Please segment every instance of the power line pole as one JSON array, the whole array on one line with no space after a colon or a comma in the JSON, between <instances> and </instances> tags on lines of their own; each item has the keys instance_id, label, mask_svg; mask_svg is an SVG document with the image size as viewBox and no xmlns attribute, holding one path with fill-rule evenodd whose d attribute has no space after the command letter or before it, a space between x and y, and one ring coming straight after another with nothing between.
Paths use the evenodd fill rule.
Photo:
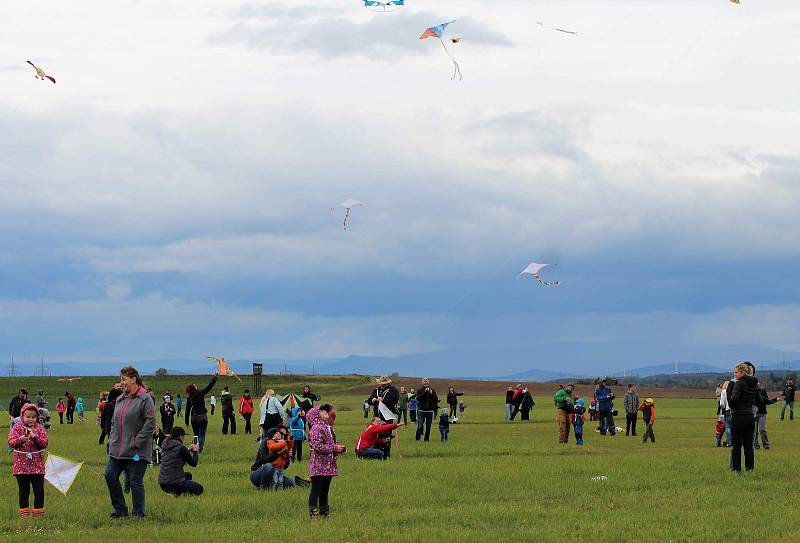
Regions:
<instances>
[{"instance_id":1,"label":"power line pole","mask_svg":"<svg viewBox=\"0 0 800 543\"><path fill-rule=\"evenodd\" d=\"M8 372L10 377L15 377L17 376L17 372L13 355L12 354L11 360L11 364L9 368L9 372Z\"/></svg>"}]
</instances>

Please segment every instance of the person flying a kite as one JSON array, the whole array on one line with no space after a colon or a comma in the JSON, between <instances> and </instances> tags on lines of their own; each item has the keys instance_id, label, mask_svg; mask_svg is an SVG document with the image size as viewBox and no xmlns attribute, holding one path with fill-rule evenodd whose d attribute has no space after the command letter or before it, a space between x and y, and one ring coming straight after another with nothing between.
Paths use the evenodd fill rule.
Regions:
<instances>
[{"instance_id":1,"label":"person flying a kite","mask_svg":"<svg viewBox=\"0 0 800 543\"><path fill-rule=\"evenodd\" d=\"M529 276L536 280L540 285L547 286L558 286L561 284L560 280L543 280L539 272L544 268L551 265L546 263L541 263L531 262L517 277Z\"/></svg>"},{"instance_id":2,"label":"person flying a kite","mask_svg":"<svg viewBox=\"0 0 800 543\"><path fill-rule=\"evenodd\" d=\"M419 39L438 38L445 52L452 61L454 65L454 71L451 80L455 79L457 75L460 81L462 77L459 65L450 53L445 44L443 36L448 25L452 24L456 20L452 20L426 29L422 34ZM451 43L455 44L461 41L461 37L455 37L451 39Z\"/></svg>"},{"instance_id":3,"label":"person flying a kite","mask_svg":"<svg viewBox=\"0 0 800 543\"><path fill-rule=\"evenodd\" d=\"M45 71L28 60L29 61L25 61L34 68L36 72L35 78L43 80L48 79L54 84L56 83L56 80L52 77L46 74Z\"/></svg>"}]
</instances>

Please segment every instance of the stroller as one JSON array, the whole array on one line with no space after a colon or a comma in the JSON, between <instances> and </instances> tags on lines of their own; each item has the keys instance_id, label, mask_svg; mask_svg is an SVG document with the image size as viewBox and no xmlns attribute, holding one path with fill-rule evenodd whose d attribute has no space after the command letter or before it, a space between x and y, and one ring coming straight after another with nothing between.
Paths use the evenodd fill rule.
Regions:
<instances>
[{"instance_id":1,"label":"stroller","mask_svg":"<svg viewBox=\"0 0 800 543\"><path fill-rule=\"evenodd\" d=\"M49 430L51 427L49 410L43 407L39 407L38 410L38 420L37 418L38 423L43 425L46 430Z\"/></svg>"}]
</instances>

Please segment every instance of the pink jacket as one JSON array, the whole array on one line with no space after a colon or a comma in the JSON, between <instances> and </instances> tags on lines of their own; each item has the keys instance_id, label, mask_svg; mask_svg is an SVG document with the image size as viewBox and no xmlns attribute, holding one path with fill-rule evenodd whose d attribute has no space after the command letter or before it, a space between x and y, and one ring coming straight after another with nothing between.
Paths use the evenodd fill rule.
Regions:
<instances>
[{"instance_id":1,"label":"pink jacket","mask_svg":"<svg viewBox=\"0 0 800 543\"><path fill-rule=\"evenodd\" d=\"M331 426L322 420L319 413L319 407L314 407L305 415L310 427L308 434L308 442L311 449L309 463L309 468L310 476L337 476L336 445Z\"/></svg>"},{"instance_id":2,"label":"pink jacket","mask_svg":"<svg viewBox=\"0 0 800 543\"><path fill-rule=\"evenodd\" d=\"M34 428L34 436L23 442L22 440L28 432L28 428L21 421L12 427L7 441L9 446L14 449L12 475L18 475L45 474L44 450L48 445L48 437L44 427L37 422Z\"/></svg>"}]
</instances>

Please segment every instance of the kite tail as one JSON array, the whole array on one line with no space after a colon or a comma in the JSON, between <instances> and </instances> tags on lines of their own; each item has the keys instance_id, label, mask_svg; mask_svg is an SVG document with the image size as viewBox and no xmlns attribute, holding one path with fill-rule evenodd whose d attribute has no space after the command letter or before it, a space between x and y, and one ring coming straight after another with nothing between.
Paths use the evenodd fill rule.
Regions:
<instances>
[{"instance_id":1,"label":"kite tail","mask_svg":"<svg viewBox=\"0 0 800 543\"><path fill-rule=\"evenodd\" d=\"M400 450L399 439L399 432L395 432L395 435L396 447L399 458L403 458Z\"/></svg>"},{"instance_id":2,"label":"kite tail","mask_svg":"<svg viewBox=\"0 0 800 543\"><path fill-rule=\"evenodd\" d=\"M347 226L348 217L349 217L350 208L346 208L343 224L343 229L346 230Z\"/></svg>"},{"instance_id":3,"label":"kite tail","mask_svg":"<svg viewBox=\"0 0 800 543\"><path fill-rule=\"evenodd\" d=\"M450 53L441 37L440 38L440 42L445 52L454 64L454 71L452 77L451 75L451 80L455 80L457 74L460 81L462 79L462 75L460 70L460 66Z\"/></svg>"}]
</instances>

